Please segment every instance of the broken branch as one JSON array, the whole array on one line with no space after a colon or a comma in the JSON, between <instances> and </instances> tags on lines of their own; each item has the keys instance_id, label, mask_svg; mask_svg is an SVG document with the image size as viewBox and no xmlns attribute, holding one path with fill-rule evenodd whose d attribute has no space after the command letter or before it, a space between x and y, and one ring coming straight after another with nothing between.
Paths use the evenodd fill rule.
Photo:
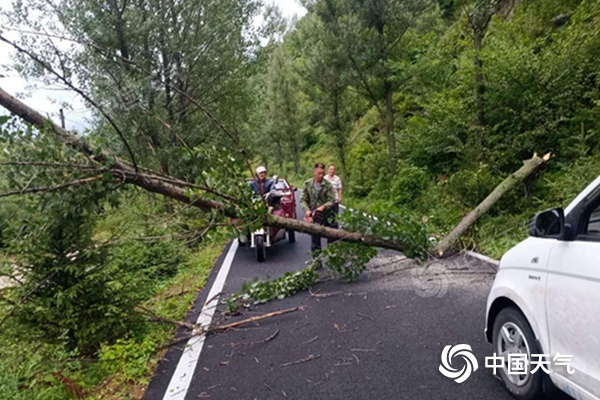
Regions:
<instances>
[{"instance_id":1,"label":"broken branch","mask_svg":"<svg viewBox=\"0 0 600 400\"><path fill-rule=\"evenodd\" d=\"M312 355L312 354L307 357L296 361L283 364L280 364L280 367L286 367L310 361L320 358L320 355L316 355Z\"/></svg>"},{"instance_id":2,"label":"broken branch","mask_svg":"<svg viewBox=\"0 0 600 400\"><path fill-rule=\"evenodd\" d=\"M296 307L292 308L283 310L269 313L262 315L253 317L246 319L223 325L220 325L212 327L201 327L191 334L161 346L158 350L170 347L177 344L190 339L196 336L198 336L213 332L222 331L249 323L260 321L265 319L274 317L297 311L303 310L303 307Z\"/></svg>"},{"instance_id":3,"label":"broken branch","mask_svg":"<svg viewBox=\"0 0 600 400\"><path fill-rule=\"evenodd\" d=\"M292 308L273 312L239 321L223 325L216 326L210 330L213 331L217 331L230 329L235 327L249 323L255 322L269 318L282 315L296 311L303 310L303 307L296 307Z\"/></svg>"},{"instance_id":4,"label":"broken branch","mask_svg":"<svg viewBox=\"0 0 600 400\"><path fill-rule=\"evenodd\" d=\"M279 333L279 329L277 329L274 333L265 339L256 342L242 343L230 343L229 345L233 347L244 346L251 346L268 342L274 339Z\"/></svg>"}]
</instances>

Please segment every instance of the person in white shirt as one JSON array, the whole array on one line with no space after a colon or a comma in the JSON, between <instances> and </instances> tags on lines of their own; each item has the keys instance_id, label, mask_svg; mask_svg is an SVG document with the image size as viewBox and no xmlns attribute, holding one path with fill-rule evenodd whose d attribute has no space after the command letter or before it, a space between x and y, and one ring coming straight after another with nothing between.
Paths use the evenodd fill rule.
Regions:
<instances>
[{"instance_id":1,"label":"person in white shirt","mask_svg":"<svg viewBox=\"0 0 600 400\"><path fill-rule=\"evenodd\" d=\"M342 182L340 178L335 174L336 170L335 165L331 164L328 169L328 174L323 178L329 181L332 185L334 191L335 197L335 203L333 209L335 215L339 214L339 206L342 201Z\"/></svg>"}]
</instances>

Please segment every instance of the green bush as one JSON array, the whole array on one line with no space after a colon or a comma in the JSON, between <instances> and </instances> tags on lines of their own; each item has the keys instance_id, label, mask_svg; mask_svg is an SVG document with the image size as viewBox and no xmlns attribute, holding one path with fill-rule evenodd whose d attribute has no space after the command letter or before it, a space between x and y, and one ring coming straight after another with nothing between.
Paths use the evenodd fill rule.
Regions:
<instances>
[{"instance_id":1,"label":"green bush","mask_svg":"<svg viewBox=\"0 0 600 400\"><path fill-rule=\"evenodd\" d=\"M494 176L487 165L481 164L476 171L466 170L462 170L452 175L448 180L446 187L446 192L466 207L470 209L475 207L488 196L501 180L500 178Z\"/></svg>"},{"instance_id":2,"label":"green bush","mask_svg":"<svg viewBox=\"0 0 600 400\"><path fill-rule=\"evenodd\" d=\"M548 208L561 206L565 207L584 189L594 180L600 175L600 157L587 157L579 159L572 163L565 163L558 168L545 174L535 182L533 190L538 199L537 203L539 208Z\"/></svg>"},{"instance_id":3,"label":"green bush","mask_svg":"<svg viewBox=\"0 0 600 400\"><path fill-rule=\"evenodd\" d=\"M149 367L148 360L156 351L156 343L153 337L118 339L113 345L105 346L100 350L99 359L100 365L103 371L107 376L116 373L122 374L125 380L136 379L148 372Z\"/></svg>"},{"instance_id":4,"label":"green bush","mask_svg":"<svg viewBox=\"0 0 600 400\"><path fill-rule=\"evenodd\" d=\"M42 343L36 343L35 347L28 341L23 341L23 335L9 323L5 323L0 338L0 398L15 400L64 400L70 398L64 386L53 377L50 372L52 370L56 371L65 369L73 366L68 360L69 354L57 346L49 346Z\"/></svg>"}]
</instances>

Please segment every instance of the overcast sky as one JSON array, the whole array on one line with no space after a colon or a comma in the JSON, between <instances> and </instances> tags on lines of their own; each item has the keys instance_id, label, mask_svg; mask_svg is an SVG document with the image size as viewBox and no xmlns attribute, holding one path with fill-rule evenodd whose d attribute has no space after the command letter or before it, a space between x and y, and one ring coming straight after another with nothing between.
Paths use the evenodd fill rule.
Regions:
<instances>
[{"instance_id":1,"label":"overcast sky","mask_svg":"<svg viewBox=\"0 0 600 400\"><path fill-rule=\"evenodd\" d=\"M17 72L5 69L5 66L11 64L14 53L11 46L0 41L0 87L12 94L20 98L28 105L45 115L52 117L55 121L59 123L59 111L64 102L68 105L64 110L67 129L75 130L80 132L84 130L89 113L86 109L79 96L58 86L52 87L46 86L42 82L32 80L28 81L19 76ZM265 0L265 2L277 5L282 10L284 17L291 18L295 15L301 17L306 13L306 9L296 0ZM18 36L6 31L0 27L0 32L10 38L18 39ZM6 11L8 6L8 0L1 0L0 11ZM0 115L7 113L0 107Z\"/></svg>"}]
</instances>

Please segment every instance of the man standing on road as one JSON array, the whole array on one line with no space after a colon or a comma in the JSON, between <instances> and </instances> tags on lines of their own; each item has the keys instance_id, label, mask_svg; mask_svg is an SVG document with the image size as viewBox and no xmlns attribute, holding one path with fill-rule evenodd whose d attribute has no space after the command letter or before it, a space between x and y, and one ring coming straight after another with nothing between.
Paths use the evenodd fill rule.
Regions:
<instances>
[{"instance_id":1,"label":"man standing on road","mask_svg":"<svg viewBox=\"0 0 600 400\"><path fill-rule=\"evenodd\" d=\"M267 169L263 166L259 166L256 170L257 175L255 179L250 182L250 184L256 196L257 195L263 195L270 192L272 190L273 182L271 179L267 179L266 174L267 176Z\"/></svg>"},{"instance_id":2,"label":"man standing on road","mask_svg":"<svg viewBox=\"0 0 600 400\"><path fill-rule=\"evenodd\" d=\"M329 221L335 201L335 196L332 185L329 181L324 179L325 171L325 165L321 163L317 163L314 167L313 172L313 178L306 181L304 185L304 189L302 193L301 204L305 211L305 221L326 226L331 228L331 224ZM314 258L318 258L322 249L321 242L321 237L317 235L312 235L311 250ZM328 239L328 244L332 241Z\"/></svg>"},{"instance_id":3,"label":"man standing on road","mask_svg":"<svg viewBox=\"0 0 600 400\"><path fill-rule=\"evenodd\" d=\"M335 165L331 164L328 169L328 173L324 178L331 183L334 191L335 197L335 202L332 210L334 216L339 214L339 206L342 201L342 183L340 178L336 174L335 176L336 169Z\"/></svg>"}]
</instances>

